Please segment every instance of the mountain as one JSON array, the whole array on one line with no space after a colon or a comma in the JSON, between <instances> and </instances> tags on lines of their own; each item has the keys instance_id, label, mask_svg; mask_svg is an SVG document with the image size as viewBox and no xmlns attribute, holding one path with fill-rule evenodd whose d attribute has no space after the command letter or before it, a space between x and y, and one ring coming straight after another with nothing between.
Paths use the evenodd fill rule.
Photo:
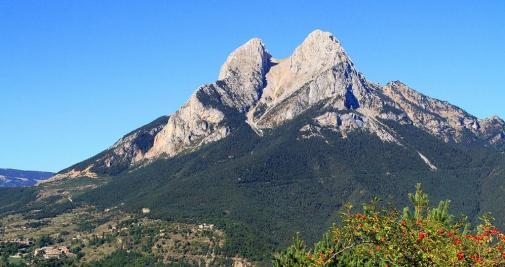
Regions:
<instances>
[{"instance_id":1,"label":"mountain","mask_svg":"<svg viewBox=\"0 0 505 267\"><path fill-rule=\"evenodd\" d=\"M13 198L0 193L0 213L37 209L49 216L78 205L92 205L100 210L118 207L134 214L148 208L150 217L168 220L213 223L228 236L221 253L232 257L236 255L260 261L269 257L271 251L286 246L296 231L309 242L319 239L321 235L339 217L335 214L347 203L362 203L378 195L388 204L400 207L406 205L407 194L418 181L434 200L451 199L454 212L467 214L472 222L486 211L492 212L499 226L505 223L505 122L497 117L480 119L451 104L423 95L398 80L382 85L370 82L357 70L337 39L330 33L317 30L308 35L289 58L277 59L270 55L260 39L252 39L230 54L221 68L218 81L199 87L179 110L169 116L162 117L126 135L108 149L89 159L63 170L46 182L27 192L10 192L18 200L16 205L1 205Z\"/></svg>"},{"instance_id":2,"label":"mountain","mask_svg":"<svg viewBox=\"0 0 505 267\"><path fill-rule=\"evenodd\" d=\"M32 186L36 184L41 181L45 180L53 176L55 174L50 172L31 171L27 171L11 169L0 169L0 187L17 187Z\"/></svg>"},{"instance_id":3,"label":"mountain","mask_svg":"<svg viewBox=\"0 0 505 267\"><path fill-rule=\"evenodd\" d=\"M174 157L180 153L193 151L204 145L227 137L237 128L236 121L245 121L260 137L265 131L274 129L297 117L316 105L320 105L325 112L321 112L299 130L301 138L313 138L321 135L321 130L326 129L340 134L345 138L350 132L361 131L372 133L383 141L403 146L404 136L387 126L388 122L411 125L447 143L476 144L501 148L505 142L505 122L497 117L480 119L449 103L425 96L399 81L393 81L383 86L370 82L357 71L338 40L330 33L317 30L309 35L290 57L283 59L275 59L269 54L261 40L256 38L249 41L232 53L221 68L218 81L201 86L175 114L161 118L125 136L109 149L91 159L62 171L55 178L117 174L131 167L137 167L158 158ZM423 155L419 155L426 162L431 161Z\"/></svg>"}]
</instances>

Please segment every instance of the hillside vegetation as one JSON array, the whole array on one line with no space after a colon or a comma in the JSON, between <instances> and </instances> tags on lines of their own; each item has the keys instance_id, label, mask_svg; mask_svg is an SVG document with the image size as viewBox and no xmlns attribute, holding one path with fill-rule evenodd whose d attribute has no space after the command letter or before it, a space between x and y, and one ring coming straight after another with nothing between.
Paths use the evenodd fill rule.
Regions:
<instances>
[{"instance_id":1,"label":"hillside vegetation","mask_svg":"<svg viewBox=\"0 0 505 267\"><path fill-rule=\"evenodd\" d=\"M179 265L186 266L204 265L217 266L231 266L237 261L249 267L249 262L244 259L236 257L223 257L220 251L224 244L225 235L223 231L210 224L188 224L149 219L143 213L135 214L125 213L116 208L99 211L89 205L71 209L58 215L41 217L32 215L39 213L35 211L25 214L14 214L0 218L0 266L155 266ZM67 249L65 253L44 257L44 253L36 252L53 247Z\"/></svg>"},{"instance_id":2,"label":"hillside vegetation","mask_svg":"<svg viewBox=\"0 0 505 267\"><path fill-rule=\"evenodd\" d=\"M271 251L288 245L294 232L300 232L302 237L310 242L316 241L329 226L339 219L334 212L341 209L346 202L357 204L368 201L374 196L381 196L387 202L397 207L407 206L406 196L411 185L421 182L437 201L447 198L454 199L453 212L467 214L472 221L485 211L491 211L497 218L497 223L501 226L503 219L501 188L503 174L501 156L490 148L460 146L456 144L443 142L411 126L392 125L396 130L413 137L405 140L405 147L386 143L364 132L357 132L344 139L333 132L327 132L323 138L301 139L297 131L310 117L310 113L305 119L301 117L260 137L245 125L226 139L207 145L196 151L168 159L156 161L150 165L112 178L108 184L87 192L75 200L105 208L123 203L126 210L135 211L148 206L152 211L151 216L171 220L208 221L218 225L227 232L226 252L231 256L237 254L257 260L268 260ZM419 150L438 166L438 171L432 171L418 155Z\"/></svg>"},{"instance_id":3,"label":"hillside vegetation","mask_svg":"<svg viewBox=\"0 0 505 267\"><path fill-rule=\"evenodd\" d=\"M332 131L324 132L322 137L306 139L300 137L298 130L314 117L310 112L259 136L240 120L236 119L237 130L227 138L169 159L161 159L140 168L127 170L116 176L99 178L80 178L57 181L34 188L0 190L0 213L5 214L19 213L30 214L30 210L38 210L30 216L38 218L53 217L77 207L92 205L102 210L116 206L128 213L137 213L143 208L150 208L150 218L197 224L205 222L214 224L226 233L225 241L219 252L228 257L239 256L259 262L271 262L271 252L289 246L294 232L300 232L300 237L310 243L317 241L332 224L341 220L334 212L344 209L345 203L357 204L370 201L374 196L379 196L387 203L398 208L408 205L407 196L413 184L420 182L436 202L448 198L454 200L450 210L456 214L464 213L472 223L487 210L496 217L496 225L501 228L505 220L503 179L505 166L502 154L494 149L480 146L464 146L450 142L446 143L412 126L392 123L387 125L408 138L403 139L404 147L384 142L375 136L359 130L345 138ZM438 168L435 172L419 157L418 151L430 159ZM316 113L322 108L314 107Z\"/></svg>"}]
</instances>

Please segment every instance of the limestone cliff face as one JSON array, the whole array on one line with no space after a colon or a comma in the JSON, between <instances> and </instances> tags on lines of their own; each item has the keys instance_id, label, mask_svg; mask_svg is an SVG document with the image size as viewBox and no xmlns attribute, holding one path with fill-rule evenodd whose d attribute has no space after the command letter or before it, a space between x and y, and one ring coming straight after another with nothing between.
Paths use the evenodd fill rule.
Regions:
<instances>
[{"instance_id":1,"label":"limestone cliff face","mask_svg":"<svg viewBox=\"0 0 505 267\"><path fill-rule=\"evenodd\" d=\"M202 145L225 138L236 129L233 118L246 122L258 135L262 135L265 129L273 129L315 107L319 108L311 122L301 128L299 132L300 138L324 138L320 131L328 129L340 134L344 138L354 131L364 131L376 136L383 141L402 145L402 137L383 122L390 121L412 125L446 142L481 142L490 146L499 146L505 144L505 121L496 117L480 120L454 105L424 95L398 81L391 82L383 86L369 82L357 71L338 40L330 33L317 30L308 35L287 59L275 59L269 54L261 40L256 38L249 41L230 54L221 68L218 81L204 85L197 89L186 103L165 122L151 128L148 133L151 138L143 150L134 144L139 133L124 137L101 157L90 164L81 164L79 169L71 168L59 175L66 176L95 175L98 164L105 169L115 166L114 162L125 162L131 167L162 157L169 157L197 149ZM437 170L430 161L429 168ZM421 155L426 163L430 160Z\"/></svg>"},{"instance_id":2,"label":"limestone cliff face","mask_svg":"<svg viewBox=\"0 0 505 267\"><path fill-rule=\"evenodd\" d=\"M229 89L227 93L234 95L233 103L228 103L232 106L242 112L246 110L258 101L261 96L262 91L265 85L265 75L269 70L271 62L271 56L266 50L263 43L260 39L254 38L233 52L227 59L221 68L219 76L219 80L223 81Z\"/></svg>"},{"instance_id":3,"label":"limestone cliff face","mask_svg":"<svg viewBox=\"0 0 505 267\"><path fill-rule=\"evenodd\" d=\"M406 114L409 119L415 126L447 141L453 141L457 142L461 141L463 133L467 131L477 136L480 134L480 129L479 120L475 117L467 113L463 110L446 102L431 98L423 95L410 88L404 84L398 81L389 83L383 87L383 92L394 101L395 104Z\"/></svg>"},{"instance_id":4,"label":"limestone cliff face","mask_svg":"<svg viewBox=\"0 0 505 267\"><path fill-rule=\"evenodd\" d=\"M492 117L481 120L479 120L480 132L484 139L488 142L493 145L503 145L505 142L505 121L497 116Z\"/></svg>"},{"instance_id":5,"label":"limestone cliff face","mask_svg":"<svg viewBox=\"0 0 505 267\"><path fill-rule=\"evenodd\" d=\"M196 148L204 144L224 138L230 133L230 126L225 120L227 113L243 113L256 103L260 97L265 83L265 76L270 66L270 57L260 39L252 39L232 53L221 68L218 82L200 87L190 98L188 102L170 118L167 124L156 137L153 147L146 156L150 158L155 158L161 156L173 156L184 150Z\"/></svg>"},{"instance_id":6,"label":"limestone cliff face","mask_svg":"<svg viewBox=\"0 0 505 267\"><path fill-rule=\"evenodd\" d=\"M357 103L352 90L361 90L360 77L338 41L329 33L316 30L308 36L300 46L296 48L292 56L288 58L276 61L266 76L267 85L263 91L263 95L259 102L249 111L248 118L249 123L259 129L275 127L287 120L292 119L315 104L326 99L333 99L334 105L338 108L356 108Z\"/></svg>"}]
</instances>

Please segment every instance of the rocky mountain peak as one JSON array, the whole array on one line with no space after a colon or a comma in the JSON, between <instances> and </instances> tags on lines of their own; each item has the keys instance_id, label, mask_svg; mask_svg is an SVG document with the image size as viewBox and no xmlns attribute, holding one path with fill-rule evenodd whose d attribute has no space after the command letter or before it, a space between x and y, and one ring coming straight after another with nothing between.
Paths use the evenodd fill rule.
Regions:
<instances>
[{"instance_id":1,"label":"rocky mountain peak","mask_svg":"<svg viewBox=\"0 0 505 267\"><path fill-rule=\"evenodd\" d=\"M220 70L219 76L219 80L224 80L231 76L235 76L240 73L259 72L263 72L266 70L264 68L267 64L270 57L271 57L266 50L266 49L262 40L258 38L253 38L247 42L242 45L231 53L227 58L225 62L222 66Z\"/></svg>"},{"instance_id":2,"label":"rocky mountain peak","mask_svg":"<svg viewBox=\"0 0 505 267\"><path fill-rule=\"evenodd\" d=\"M315 30L307 36L300 46L297 47L290 58L290 70L295 73L300 74L316 73L332 67L342 62L346 62L350 61L339 41L330 33L319 30Z\"/></svg>"},{"instance_id":3,"label":"rocky mountain peak","mask_svg":"<svg viewBox=\"0 0 505 267\"><path fill-rule=\"evenodd\" d=\"M407 85L401 81L399 80L394 80L396 81L391 81L386 84L386 86L397 87L407 87Z\"/></svg>"},{"instance_id":4,"label":"rocky mountain peak","mask_svg":"<svg viewBox=\"0 0 505 267\"><path fill-rule=\"evenodd\" d=\"M219 76L219 80L224 81L227 85L237 96L249 106L259 99L264 84L265 76L269 69L271 56L267 51L262 41L257 38L253 38L238 48L228 56L226 62L222 65Z\"/></svg>"},{"instance_id":5,"label":"rocky mountain peak","mask_svg":"<svg viewBox=\"0 0 505 267\"><path fill-rule=\"evenodd\" d=\"M296 48L290 57L274 61L266 76L266 84L261 99L251 110L248 114L248 123L254 128L270 128L296 116L308 108L324 99L348 95L352 95L351 84L357 83L358 76L351 62L339 42L331 33L315 30L307 36L303 42Z\"/></svg>"}]
</instances>

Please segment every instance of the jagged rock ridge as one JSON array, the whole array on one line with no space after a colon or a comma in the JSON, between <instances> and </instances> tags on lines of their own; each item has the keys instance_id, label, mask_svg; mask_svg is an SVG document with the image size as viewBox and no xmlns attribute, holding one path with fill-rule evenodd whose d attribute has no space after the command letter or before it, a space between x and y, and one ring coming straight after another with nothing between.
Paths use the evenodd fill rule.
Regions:
<instances>
[{"instance_id":1,"label":"jagged rock ridge","mask_svg":"<svg viewBox=\"0 0 505 267\"><path fill-rule=\"evenodd\" d=\"M197 149L202 145L225 138L236 128L230 117L241 118L260 136L265 129L272 129L298 116L316 105L322 106L321 114L316 115L313 121L300 129L300 138L324 138L320 129L329 129L339 133L344 139L350 132L365 131L375 135L383 141L402 145L402 137L383 122L390 121L412 125L446 142L481 142L485 145L500 147L505 141L505 122L497 117L480 120L454 105L423 95L399 81L391 82L383 86L367 81L365 77L357 71L338 40L330 33L317 30L308 35L301 45L296 48L290 57L283 59L275 59L267 51L262 41L256 38L249 41L230 54L220 71L218 81L201 86L179 110L169 117L167 121L149 129L149 143L142 150L132 144L137 132L120 140L101 157L90 164L84 164L62 171L58 177L95 176L97 168L109 169L117 159L131 167L161 157L172 157L180 153ZM437 169L426 156L419 155L433 171Z\"/></svg>"}]
</instances>

